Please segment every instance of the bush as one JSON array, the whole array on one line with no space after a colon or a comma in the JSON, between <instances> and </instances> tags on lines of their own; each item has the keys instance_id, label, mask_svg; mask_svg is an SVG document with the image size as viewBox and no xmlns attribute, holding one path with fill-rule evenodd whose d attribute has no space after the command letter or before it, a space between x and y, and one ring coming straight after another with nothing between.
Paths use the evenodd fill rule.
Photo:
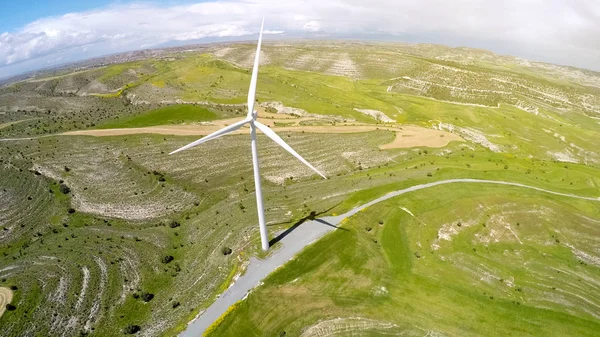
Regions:
<instances>
[{"instance_id":1,"label":"bush","mask_svg":"<svg viewBox=\"0 0 600 337\"><path fill-rule=\"evenodd\" d=\"M143 301L147 302L151 301L154 297L154 294L146 292L142 292L141 297Z\"/></svg>"},{"instance_id":2,"label":"bush","mask_svg":"<svg viewBox=\"0 0 600 337\"><path fill-rule=\"evenodd\" d=\"M173 309L178 307L179 305L180 307L180 302L176 302L178 301L172 303L172 307Z\"/></svg>"},{"instance_id":3,"label":"bush","mask_svg":"<svg viewBox=\"0 0 600 337\"><path fill-rule=\"evenodd\" d=\"M67 185L61 183L59 187L60 192L64 194L66 194L70 193L71 190L70 189Z\"/></svg>"},{"instance_id":4,"label":"bush","mask_svg":"<svg viewBox=\"0 0 600 337\"><path fill-rule=\"evenodd\" d=\"M73 208L69 208L68 211L69 214L75 213L75 209Z\"/></svg>"},{"instance_id":5,"label":"bush","mask_svg":"<svg viewBox=\"0 0 600 337\"><path fill-rule=\"evenodd\" d=\"M10 289L14 291L14 290L18 290L18 287L16 285L12 285L11 284Z\"/></svg>"},{"instance_id":6,"label":"bush","mask_svg":"<svg viewBox=\"0 0 600 337\"><path fill-rule=\"evenodd\" d=\"M12 311L16 310L16 306L15 306L12 304L9 303L5 305L6 309L6 310L11 311Z\"/></svg>"},{"instance_id":7,"label":"bush","mask_svg":"<svg viewBox=\"0 0 600 337\"><path fill-rule=\"evenodd\" d=\"M134 334L140 331L141 329L142 328L138 325L134 325L130 324L124 328L123 331L126 334Z\"/></svg>"},{"instance_id":8,"label":"bush","mask_svg":"<svg viewBox=\"0 0 600 337\"><path fill-rule=\"evenodd\" d=\"M174 257L170 255L166 255L162 257L161 262L165 264L166 264L174 260Z\"/></svg>"},{"instance_id":9,"label":"bush","mask_svg":"<svg viewBox=\"0 0 600 337\"><path fill-rule=\"evenodd\" d=\"M223 255L228 255L232 253L232 249L228 247L223 247L222 250Z\"/></svg>"},{"instance_id":10,"label":"bush","mask_svg":"<svg viewBox=\"0 0 600 337\"><path fill-rule=\"evenodd\" d=\"M171 228L175 228L180 226L180 223L178 221L174 220L169 224L170 229Z\"/></svg>"}]
</instances>

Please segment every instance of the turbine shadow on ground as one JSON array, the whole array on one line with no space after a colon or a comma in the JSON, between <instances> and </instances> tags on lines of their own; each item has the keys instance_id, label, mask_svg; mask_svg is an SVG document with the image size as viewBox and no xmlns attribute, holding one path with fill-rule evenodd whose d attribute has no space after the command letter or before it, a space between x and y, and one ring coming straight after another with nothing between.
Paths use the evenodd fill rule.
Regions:
<instances>
[{"instance_id":1,"label":"turbine shadow on ground","mask_svg":"<svg viewBox=\"0 0 600 337\"><path fill-rule=\"evenodd\" d=\"M293 225L269 241L269 246L273 246L275 244L279 242L284 238L291 233L302 224L309 220L315 221L334 228L346 231L348 230L334 225L322 219L316 219L316 217L328 212L337 206L337 205L321 212L317 213L313 211L308 215L300 219Z\"/></svg>"}]
</instances>

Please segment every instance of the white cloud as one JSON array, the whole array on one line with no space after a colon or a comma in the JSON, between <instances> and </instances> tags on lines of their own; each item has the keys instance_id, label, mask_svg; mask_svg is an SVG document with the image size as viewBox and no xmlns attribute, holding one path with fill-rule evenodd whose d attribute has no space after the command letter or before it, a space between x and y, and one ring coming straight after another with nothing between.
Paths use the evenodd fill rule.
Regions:
<instances>
[{"instance_id":1,"label":"white cloud","mask_svg":"<svg viewBox=\"0 0 600 337\"><path fill-rule=\"evenodd\" d=\"M498 52L591 68L600 69L600 2L592 0L532 0L482 1L474 0L454 1L436 0L404 1L382 0L303 0L230 0L166 6L154 3L111 6L95 10L39 19L15 31L0 34L0 77L29 68L41 67L46 61L61 58L73 60L177 41L182 42L206 38L243 37L257 33L262 16L266 17L266 29L269 34L302 34L309 36L317 32L331 36L364 36L368 34L388 34L402 39L408 36L411 40L482 47Z\"/></svg>"},{"instance_id":2,"label":"white cloud","mask_svg":"<svg viewBox=\"0 0 600 337\"><path fill-rule=\"evenodd\" d=\"M316 32L320 30L320 26L319 22L313 20L306 22L303 26L303 30L309 32Z\"/></svg>"}]
</instances>

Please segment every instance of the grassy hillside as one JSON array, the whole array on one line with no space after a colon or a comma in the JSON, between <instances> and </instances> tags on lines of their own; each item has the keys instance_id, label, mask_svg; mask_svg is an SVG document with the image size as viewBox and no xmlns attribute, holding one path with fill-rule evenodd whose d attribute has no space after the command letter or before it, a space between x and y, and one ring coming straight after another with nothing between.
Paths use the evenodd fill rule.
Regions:
<instances>
[{"instance_id":1,"label":"grassy hillside","mask_svg":"<svg viewBox=\"0 0 600 337\"><path fill-rule=\"evenodd\" d=\"M152 126L171 124L177 124L215 120L219 117L215 112L207 110L206 108L194 105L172 105L148 111L136 116L123 118L98 126L98 128L106 129L113 128L126 128Z\"/></svg>"},{"instance_id":2,"label":"grassy hillside","mask_svg":"<svg viewBox=\"0 0 600 337\"><path fill-rule=\"evenodd\" d=\"M598 312L599 302L597 281L600 271L590 256L599 242L600 203L568 199L511 187L458 185L438 187L405 195L372 207L345 222L341 230L334 231L277 271L226 317L210 336L266 335L323 336L372 335L464 335L480 336L531 335L562 336L567 335L594 336L600 327Z\"/></svg>"},{"instance_id":3,"label":"grassy hillside","mask_svg":"<svg viewBox=\"0 0 600 337\"><path fill-rule=\"evenodd\" d=\"M227 136L174 156L166 155L198 137L149 134L100 137L62 135L64 131L190 124L243 116L254 48L251 44L214 45L200 53L188 52L25 81L0 88L0 286L17 286L13 303L17 308L0 317L0 336L43 335L122 336L127 325L138 325L145 336L174 336L243 272L251 256L260 255L248 135ZM597 198L600 185L600 109L600 76L593 72L525 61L471 49L421 45L300 42L290 44L270 43L264 47L257 91L258 106L270 112L301 115L299 125L348 126L370 124L372 132L342 133L278 132L288 143L330 178L323 181L264 136L258 137L267 221L271 237L312 213L337 215L389 192L423 183L454 178L476 178L517 182L558 192ZM396 334L419 335L591 335L599 329L598 203L571 199L513 187L456 184L407 194L370 208L343 223L346 230L331 233L274 274L226 316L211 335L241 335L331 336ZM368 112L391 119L395 128L411 125L450 131L465 140L439 148L381 149L398 137ZM224 247L232 248L231 256L221 253Z\"/></svg>"}]
</instances>

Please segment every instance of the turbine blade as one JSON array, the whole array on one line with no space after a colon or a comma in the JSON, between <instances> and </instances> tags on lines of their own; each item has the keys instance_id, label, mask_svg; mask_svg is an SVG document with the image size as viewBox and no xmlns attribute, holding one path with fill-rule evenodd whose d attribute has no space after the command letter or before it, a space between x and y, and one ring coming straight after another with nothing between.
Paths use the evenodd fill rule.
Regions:
<instances>
[{"instance_id":1,"label":"turbine blade","mask_svg":"<svg viewBox=\"0 0 600 337\"><path fill-rule=\"evenodd\" d=\"M324 178L327 179L325 175L320 172L313 166L301 156L292 148L280 137L273 131L267 126L255 120L254 123L258 129L259 129L266 135L279 145L290 153L300 161Z\"/></svg>"},{"instance_id":2,"label":"turbine blade","mask_svg":"<svg viewBox=\"0 0 600 337\"><path fill-rule=\"evenodd\" d=\"M208 135L191 143L180 148L168 154L170 155L190 148L200 144L217 138L232 132L242 127L242 126L250 121L250 119L246 118L242 120L226 127Z\"/></svg>"},{"instance_id":3,"label":"turbine blade","mask_svg":"<svg viewBox=\"0 0 600 337\"><path fill-rule=\"evenodd\" d=\"M258 71L262 38L264 23L264 18L263 18L257 46L253 68L250 85L248 95L248 116L251 116L253 112L255 99Z\"/></svg>"}]
</instances>

